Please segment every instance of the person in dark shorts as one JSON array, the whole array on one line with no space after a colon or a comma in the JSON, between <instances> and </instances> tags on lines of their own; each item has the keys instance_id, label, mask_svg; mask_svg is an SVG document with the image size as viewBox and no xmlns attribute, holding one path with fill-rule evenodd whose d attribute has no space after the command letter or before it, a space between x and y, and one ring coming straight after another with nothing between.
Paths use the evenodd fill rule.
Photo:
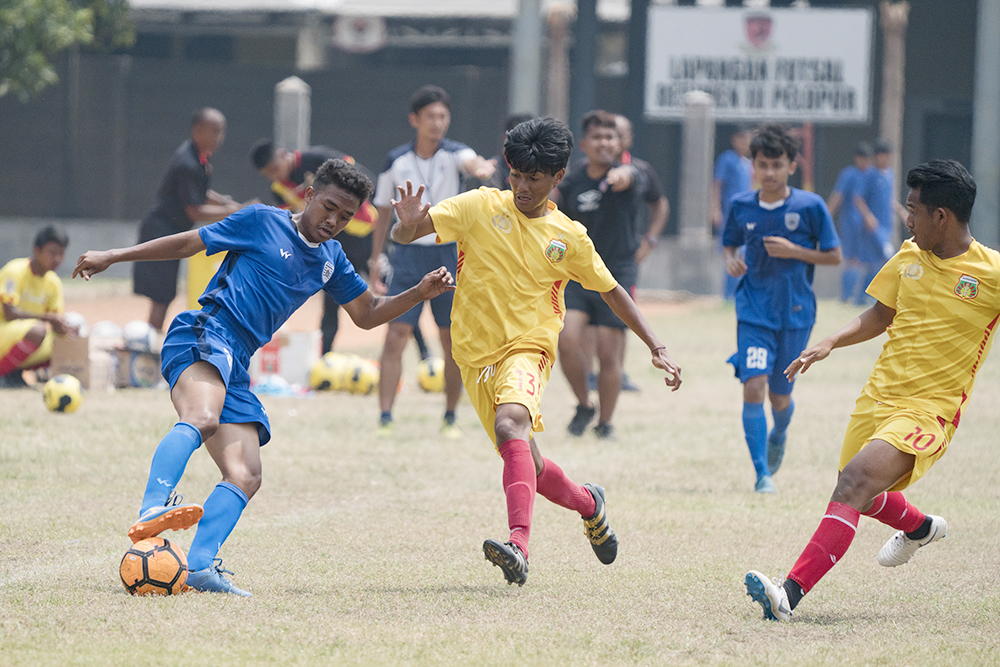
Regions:
<instances>
[{"instance_id":1,"label":"person in dark shorts","mask_svg":"<svg viewBox=\"0 0 1000 667\"><path fill-rule=\"evenodd\" d=\"M157 193L157 202L140 224L138 243L189 230L198 223L216 222L246 206L210 189L211 166L210 157L221 145L225 136L226 120L223 114L216 109L205 107L197 110L192 115L190 137L179 146L170 161ZM162 331L168 306L177 294L177 282L180 260L170 260L159 262L136 262L133 267L133 292L151 299L149 324L158 331Z\"/></svg>"},{"instance_id":2,"label":"person in dark shorts","mask_svg":"<svg viewBox=\"0 0 1000 667\"><path fill-rule=\"evenodd\" d=\"M614 116L606 111L596 110L584 115L580 145L588 160L569 172L558 186L558 203L562 211L585 226L596 250L620 285L633 295L638 271L636 255L642 243L639 225L645 204L641 174L634 166L618 164L622 152L621 141ZM587 358L581 340L588 324L597 326L597 355L601 365L598 377L599 421L593 432L603 439L615 439L611 418L621 389L626 326L606 304L599 293L583 289L578 283L570 282L566 289L566 319L559 343L561 367L578 401L577 411L568 428L571 434L581 436L598 411L590 399L587 384Z\"/></svg>"}]
</instances>

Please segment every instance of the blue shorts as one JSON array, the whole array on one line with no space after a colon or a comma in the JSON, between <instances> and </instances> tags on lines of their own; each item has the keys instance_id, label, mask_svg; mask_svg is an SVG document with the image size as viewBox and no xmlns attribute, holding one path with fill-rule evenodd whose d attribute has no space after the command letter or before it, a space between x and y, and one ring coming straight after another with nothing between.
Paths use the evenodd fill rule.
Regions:
<instances>
[{"instance_id":1,"label":"blue shorts","mask_svg":"<svg viewBox=\"0 0 1000 667\"><path fill-rule=\"evenodd\" d=\"M172 389L180 375L186 368L198 361L205 361L217 368L226 386L226 395L220 419L221 424L233 424L256 423L261 447L270 440L270 428L266 411L258 399L250 390L251 379L247 369L251 354L217 318L203 311L183 311L174 318L165 337L161 352L161 371Z\"/></svg>"},{"instance_id":2,"label":"blue shorts","mask_svg":"<svg viewBox=\"0 0 1000 667\"><path fill-rule=\"evenodd\" d=\"M444 265L457 280L457 245L452 243L432 246L410 245L396 245L390 259L393 272L388 288L387 296L395 296L417 285L427 273ZM449 328L451 323L451 312L454 292L449 290L429 301L436 324L441 328ZM416 328L424 304L420 303L393 321L401 322Z\"/></svg>"},{"instance_id":3,"label":"blue shorts","mask_svg":"<svg viewBox=\"0 0 1000 667\"><path fill-rule=\"evenodd\" d=\"M780 395L790 395L795 381L789 382L784 374L785 369L800 355L807 345L812 328L780 330L776 330L738 321L737 332L738 352L727 360L735 367L737 377L743 383L754 377L764 375L768 377L768 387L771 392Z\"/></svg>"}]
</instances>

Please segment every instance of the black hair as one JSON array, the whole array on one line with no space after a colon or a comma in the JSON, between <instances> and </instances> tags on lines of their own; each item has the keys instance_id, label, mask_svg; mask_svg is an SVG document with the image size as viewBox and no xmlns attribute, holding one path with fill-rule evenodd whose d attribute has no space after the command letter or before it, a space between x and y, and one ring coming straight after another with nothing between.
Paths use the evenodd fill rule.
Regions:
<instances>
[{"instance_id":1,"label":"black hair","mask_svg":"<svg viewBox=\"0 0 1000 667\"><path fill-rule=\"evenodd\" d=\"M584 135L586 135L589 129L593 127L609 128L617 131L617 124L614 115L604 110L593 110L586 113L581 120L581 128Z\"/></svg>"},{"instance_id":2,"label":"black hair","mask_svg":"<svg viewBox=\"0 0 1000 667\"><path fill-rule=\"evenodd\" d=\"M954 160L943 160L935 159L914 167L906 175L906 185L911 189L919 189L919 202L930 210L945 208L951 210L959 222L968 223L975 200L977 187L974 179L962 164Z\"/></svg>"},{"instance_id":3,"label":"black hair","mask_svg":"<svg viewBox=\"0 0 1000 667\"><path fill-rule=\"evenodd\" d=\"M750 142L750 150L751 158L755 159L757 154L761 153L768 158L778 158L786 154L790 161L794 161L799 151L800 143L785 127L777 124L768 124L758 128Z\"/></svg>"},{"instance_id":4,"label":"black hair","mask_svg":"<svg viewBox=\"0 0 1000 667\"><path fill-rule=\"evenodd\" d=\"M274 159L276 151L274 144L271 140L263 139L254 144L249 154L250 161L256 170L260 170L266 167L269 162Z\"/></svg>"},{"instance_id":5,"label":"black hair","mask_svg":"<svg viewBox=\"0 0 1000 667\"><path fill-rule=\"evenodd\" d=\"M50 243L55 243L64 249L68 246L69 242L68 236L61 228L51 225L40 230L35 237L34 244L34 248L41 248Z\"/></svg>"},{"instance_id":6,"label":"black hair","mask_svg":"<svg viewBox=\"0 0 1000 667\"><path fill-rule=\"evenodd\" d=\"M335 185L358 198L361 203L369 199L374 190L374 185L368 176L358 167L338 158L326 160L317 171L312 186L316 192L331 184Z\"/></svg>"},{"instance_id":7,"label":"black hair","mask_svg":"<svg viewBox=\"0 0 1000 667\"><path fill-rule=\"evenodd\" d=\"M873 146L875 154L888 154L893 152L892 144L888 141L883 139L875 142Z\"/></svg>"},{"instance_id":8,"label":"black hair","mask_svg":"<svg viewBox=\"0 0 1000 667\"><path fill-rule=\"evenodd\" d=\"M869 158L874 156L874 150L871 144L865 141L861 141L856 145L854 155L857 157L864 157Z\"/></svg>"},{"instance_id":9,"label":"black hair","mask_svg":"<svg viewBox=\"0 0 1000 667\"><path fill-rule=\"evenodd\" d=\"M573 135L565 123L553 118L537 118L521 123L508 132L504 145L504 155L511 168L523 173L541 172L553 175L565 168L571 155L574 141Z\"/></svg>"},{"instance_id":10,"label":"black hair","mask_svg":"<svg viewBox=\"0 0 1000 667\"><path fill-rule=\"evenodd\" d=\"M432 85L425 85L414 92L409 101L411 113L417 114L425 107L431 104L439 102L444 104L450 111L451 107L451 99L448 93L442 88Z\"/></svg>"},{"instance_id":11,"label":"black hair","mask_svg":"<svg viewBox=\"0 0 1000 667\"><path fill-rule=\"evenodd\" d=\"M532 114L528 113L516 113L508 116L505 121L504 127L506 132L508 132L521 123L531 120L536 117Z\"/></svg>"}]
</instances>

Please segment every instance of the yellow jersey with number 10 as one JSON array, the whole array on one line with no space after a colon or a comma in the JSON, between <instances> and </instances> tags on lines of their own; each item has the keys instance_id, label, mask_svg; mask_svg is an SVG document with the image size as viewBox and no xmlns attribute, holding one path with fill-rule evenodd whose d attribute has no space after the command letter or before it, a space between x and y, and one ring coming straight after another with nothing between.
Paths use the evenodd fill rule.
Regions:
<instances>
[{"instance_id":1,"label":"yellow jersey with number 10","mask_svg":"<svg viewBox=\"0 0 1000 667\"><path fill-rule=\"evenodd\" d=\"M583 225L570 219L549 202L548 215L529 219L517 209L511 192L483 187L445 200L429 210L440 243L458 241L457 289L453 303L451 332L453 356L458 364L474 368L490 366L513 351L536 351L544 353L552 364L565 311L564 292L568 280L578 281L587 289L606 293L618 285L596 251Z\"/></svg>"},{"instance_id":2,"label":"yellow jersey with number 10","mask_svg":"<svg viewBox=\"0 0 1000 667\"><path fill-rule=\"evenodd\" d=\"M956 257L943 259L922 250L911 240L907 240L874 278L866 293L896 311L886 341L864 391L874 399L900 407L918 409L934 415L944 422L957 426L973 388L976 376L991 349L1000 311L1000 254L974 240L966 252Z\"/></svg>"}]
</instances>

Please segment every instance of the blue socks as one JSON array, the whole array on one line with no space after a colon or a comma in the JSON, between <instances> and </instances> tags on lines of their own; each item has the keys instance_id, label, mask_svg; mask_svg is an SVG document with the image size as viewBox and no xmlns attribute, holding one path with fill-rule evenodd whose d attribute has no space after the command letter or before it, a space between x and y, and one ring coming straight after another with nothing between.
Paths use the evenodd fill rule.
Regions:
<instances>
[{"instance_id":1,"label":"blue socks","mask_svg":"<svg viewBox=\"0 0 1000 667\"><path fill-rule=\"evenodd\" d=\"M249 500L245 493L235 485L227 482L219 482L204 504L204 516L198 524L196 535L188 552L188 568L192 571L204 569L211 565L219 550L234 528Z\"/></svg>"},{"instance_id":2,"label":"blue socks","mask_svg":"<svg viewBox=\"0 0 1000 667\"><path fill-rule=\"evenodd\" d=\"M768 439L779 443L783 443L785 439L787 430L794 412L795 406L794 400L789 405L785 410L781 411L772 410L774 422L773 428Z\"/></svg>"},{"instance_id":3,"label":"blue socks","mask_svg":"<svg viewBox=\"0 0 1000 667\"><path fill-rule=\"evenodd\" d=\"M770 475L767 461L767 422L763 403L748 403L744 402L742 418L746 441L758 478Z\"/></svg>"},{"instance_id":4,"label":"blue socks","mask_svg":"<svg viewBox=\"0 0 1000 667\"><path fill-rule=\"evenodd\" d=\"M202 445L202 437L198 429L186 422L178 422L173 428L160 442L154 454L140 512L140 515L151 507L164 505L169 495L181 478L191 454Z\"/></svg>"}]
</instances>

